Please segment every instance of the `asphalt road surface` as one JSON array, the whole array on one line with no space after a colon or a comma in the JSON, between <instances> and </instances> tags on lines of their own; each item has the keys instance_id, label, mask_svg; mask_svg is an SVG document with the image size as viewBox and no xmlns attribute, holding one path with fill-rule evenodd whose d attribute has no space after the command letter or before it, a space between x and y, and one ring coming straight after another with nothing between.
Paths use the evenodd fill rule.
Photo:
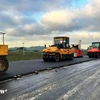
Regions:
<instances>
[{"instance_id":1,"label":"asphalt road surface","mask_svg":"<svg viewBox=\"0 0 100 100\"><path fill-rule=\"evenodd\" d=\"M100 60L98 59L99 60L95 60L87 62L86 62L79 64L72 65L70 66L66 66L59 69L55 69L48 71L41 72L38 74L37 75L31 74L27 76L25 76L19 79L6 81L0 83L0 89L5 91L4 92L0 94L0 100L100 100Z\"/></svg>"},{"instance_id":2,"label":"asphalt road surface","mask_svg":"<svg viewBox=\"0 0 100 100\"><path fill-rule=\"evenodd\" d=\"M95 59L93 58L89 58L86 56L85 56L81 58L74 58L74 60L68 60L70 61L67 60L59 62L45 62L41 59L36 60L32 60L18 61L14 61L9 63L9 67L8 71L4 74L2 75L0 75L0 81L11 78L16 76L17 77L19 75L23 75L27 74L32 73L35 71L40 71L50 68L54 68L63 66L72 64L86 61Z\"/></svg>"}]
</instances>

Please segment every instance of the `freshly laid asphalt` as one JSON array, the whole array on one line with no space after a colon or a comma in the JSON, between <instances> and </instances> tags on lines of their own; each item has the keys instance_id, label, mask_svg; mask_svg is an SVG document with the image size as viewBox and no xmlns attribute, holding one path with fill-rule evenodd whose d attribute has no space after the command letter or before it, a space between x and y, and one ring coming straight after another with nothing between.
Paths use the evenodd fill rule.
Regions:
<instances>
[{"instance_id":1,"label":"freshly laid asphalt","mask_svg":"<svg viewBox=\"0 0 100 100\"><path fill-rule=\"evenodd\" d=\"M91 61L73 65L69 66L65 66L59 69L55 69L48 71L40 72L40 73L36 75L32 74L22 77L7 81L1 82L0 83L0 100L100 100L100 60L98 59Z\"/></svg>"},{"instance_id":2,"label":"freshly laid asphalt","mask_svg":"<svg viewBox=\"0 0 100 100\"><path fill-rule=\"evenodd\" d=\"M8 71L4 74L0 75L0 81L2 81L6 79L12 78L16 76L17 77L19 75L25 75L31 73L33 73L37 71L41 71L52 68L53 69L54 68L61 67L69 65L71 65L84 62L96 59L94 58L89 58L86 56L85 56L81 58L75 58L72 60L66 60L58 62L45 62L41 59L35 60L29 60L19 61L15 61L9 62L9 67Z\"/></svg>"}]
</instances>

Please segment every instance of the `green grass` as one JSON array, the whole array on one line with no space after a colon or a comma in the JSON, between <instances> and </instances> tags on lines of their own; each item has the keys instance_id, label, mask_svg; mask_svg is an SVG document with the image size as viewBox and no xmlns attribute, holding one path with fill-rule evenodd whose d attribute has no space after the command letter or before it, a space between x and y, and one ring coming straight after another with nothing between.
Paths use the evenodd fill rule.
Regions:
<instances>
[{"instance_id":1,"label":"green grass","mask_svg":"<svg viewBox=\"0 0 100 100\"><path fill-rule=\"evenodd\" d=\"M23 52L13 51L9 51L9 53L7 57L8 61L15 61L24 60L28 60L41 59L42 57L42 51L37 52L31 51L32 52L26 51L24 56L22 53ZM88 53L85 51L83 51L83 55L86 55Z\"/></svg>"},{"instance_id":2,"label":"green grass","mask_svg":"<svg viewBox=\"0 0 100 100\"><path fill-rule=\"evenodd\" d=\"M35 51L31 52L25 52L25 55L22 54L22 52L19 52L15 51L17 52L11 51L10 51L7 57L8 61L15 61L24 60L28 60L41 59L42 57L42 52L33 52Z\"/></svg>"}]
</instances>

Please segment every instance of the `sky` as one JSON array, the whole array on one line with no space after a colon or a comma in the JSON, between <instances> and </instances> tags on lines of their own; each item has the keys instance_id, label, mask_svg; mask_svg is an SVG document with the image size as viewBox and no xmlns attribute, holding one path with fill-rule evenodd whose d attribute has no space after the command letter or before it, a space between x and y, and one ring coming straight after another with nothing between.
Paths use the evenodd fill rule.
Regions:
<instances>
[{"instance_id":1,"label":"sky","mask_svg":"<svg viewBox=\"0 0 100 100\"><path fill-rule=\"evenodd\" d=\"M0 0L0 31L6 33L5 36L5 44L8 44L10 48L11 47L19 47L23 46L23 42L26 47L35 46L44 46L44 44L49 45L51 45L53 42L53 37L58 36L66 36L70 37L70 44L78 44L80 39L82 42L82 48L86 49L92 42L100 41L100 0ZM0 35L0 43L2 43L2 35Z\"/></svg>"}]
</instances>

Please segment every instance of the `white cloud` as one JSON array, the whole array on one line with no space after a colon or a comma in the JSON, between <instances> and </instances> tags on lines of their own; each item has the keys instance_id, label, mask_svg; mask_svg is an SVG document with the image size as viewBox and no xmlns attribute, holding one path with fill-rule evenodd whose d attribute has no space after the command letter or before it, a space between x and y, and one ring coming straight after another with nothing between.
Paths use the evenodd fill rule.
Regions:
<instances>
[{"instance_id":1,"label":"white cloud","mask_svg":"<svg viewBox=\"0 0 100 100\"><path fill-rule=\"evenodd\" d=\"M73 11L63 10L55 10L57 11L52 11L45 14L42 18L41 22L43 26L47 29L52 31L55 30L55 31L60 30L60 31L65 30L67 31L67 29L70 30L70 27L74 27L75 22L74 24L73 22L73 26L72 23L73 21L72 20L74 16L73 13Z\"/></svg>"},{"instance_id":2,"label":"white cloud","mask_svg":"<svg viewBox=\"0 0 100 100\"><path fill-rule=\"evenodd\" d=\"M88 4L85 6L80 8L72 9L73 8L60 9L54 10L47 13L43 16L41 22L45 27L46 28L52 30L50 31L55 31L53 30L58 31L56 30L63 31L61 30L66 31L73 31L77 30L84 31L100 31L100 9L99 11L100 7L100 1L98 0L94 1L96 0L92 0L92 3L91 0L89 0Z\"/></svg>"},{"instance_id":3,"label":"white cloud","mask_svg":"<svg viewBox=\"0 0 100 100\"><path fill-rule=\"evenodd\" d=\"M0 30L6 32L8 37L11 36L16 40L16 38L24 39L29 43L29 39L28 42L26 38L33 37L36 39L33 39L39 42L32 41L35 43L33 44L44 44L44 42L50 43L52 37L56 35L68 35L71 37L71 41L75 43L77 41L81 38L84 45L87 44L91 43L93 41L99 41L100 37L100 0L89 0L87 4L84 6L77 8L70 7L69 5L73 3L74 0L59 0L59 3L58 0L30 0L30 3L29 0L8 0L4 0L2 1L0 0L1 1L0 6L0 27L1 25ZM41 12L45 15L41 16L41 17L40 21L37 22L33 17L35 13L39 13ZM63 4L67 4L63 6ZM39 38L40 42L38 40ZM15 43L16 44L17 40ZM49 38L50 36L50 40Z\"/></svg>"},{"instance_id":4,"label":"white cloud","mask_svg":"<svg viewBox=\"0 0 100 100\"><path fill-rule=\"evenodd\" d=\"M35 13L40 12L44 12L50 10L55 9L59 7L64 6L62 5L67 3L68 5L72 4L73 1L77 1L75 0L8 0L10 1L6 0L0 0L0 8L1 12L3 10L11 10L20 12L24 13L22 12L31 12Z\"/></svg>"},{"instance_id":5,"label":"white cloud","mask_svg":"<svg viewBox=\"0 0 100 100\"><path fill-rule=\"evenodd\" d=\"M2 15L4 16L0 18L6 20L6 22L2 21L1 20L2 27L6 29L10 28L19 29L19 31L25 30L26 32L23 33L30 34L33 32L32 29L33 27L34 33L35 34L46 34L46 32L51 33L53 32L51 31L64 31L68 32L73 31L100 31L100 22L99 24L100 18L100 11L98 10L99 8L100 1L98 0L89 0L88 4L86 6L79 8L71 8L67 7L66 9L58 8L56 10L52 9L43 15L41 20L40 23L36 22L32 17L30 17L32 14L30 16L20 15L21 14L17 12L15 13L10 13L10 16L7 12ZM53 1L52 1L48 2L49 1L43 1L47 6L49 3L53 3ZM23 0L19 2L23 3ZM60 0L60 2L65 2L62 0L62 1ZM38 30L41 29L42 31L42 32ZM31 28L29 31L29 26ZM35 3L38 4L38 1ZM57 2L57 1L54 1L54 2L58 3ZM24 2L28 2L27 0ZM25 5L26 9L29 9L26 7ZM69 2L69 1L70 0L66 1ZM16 6L18 3L16 0L17 3ZM14 3L13 1L12 3ZM26 28L27 26L28 28ZM31 2L32 4L32 1ZM27 33L28 32L30 33Z\"/></svg>"}]
</instances>

